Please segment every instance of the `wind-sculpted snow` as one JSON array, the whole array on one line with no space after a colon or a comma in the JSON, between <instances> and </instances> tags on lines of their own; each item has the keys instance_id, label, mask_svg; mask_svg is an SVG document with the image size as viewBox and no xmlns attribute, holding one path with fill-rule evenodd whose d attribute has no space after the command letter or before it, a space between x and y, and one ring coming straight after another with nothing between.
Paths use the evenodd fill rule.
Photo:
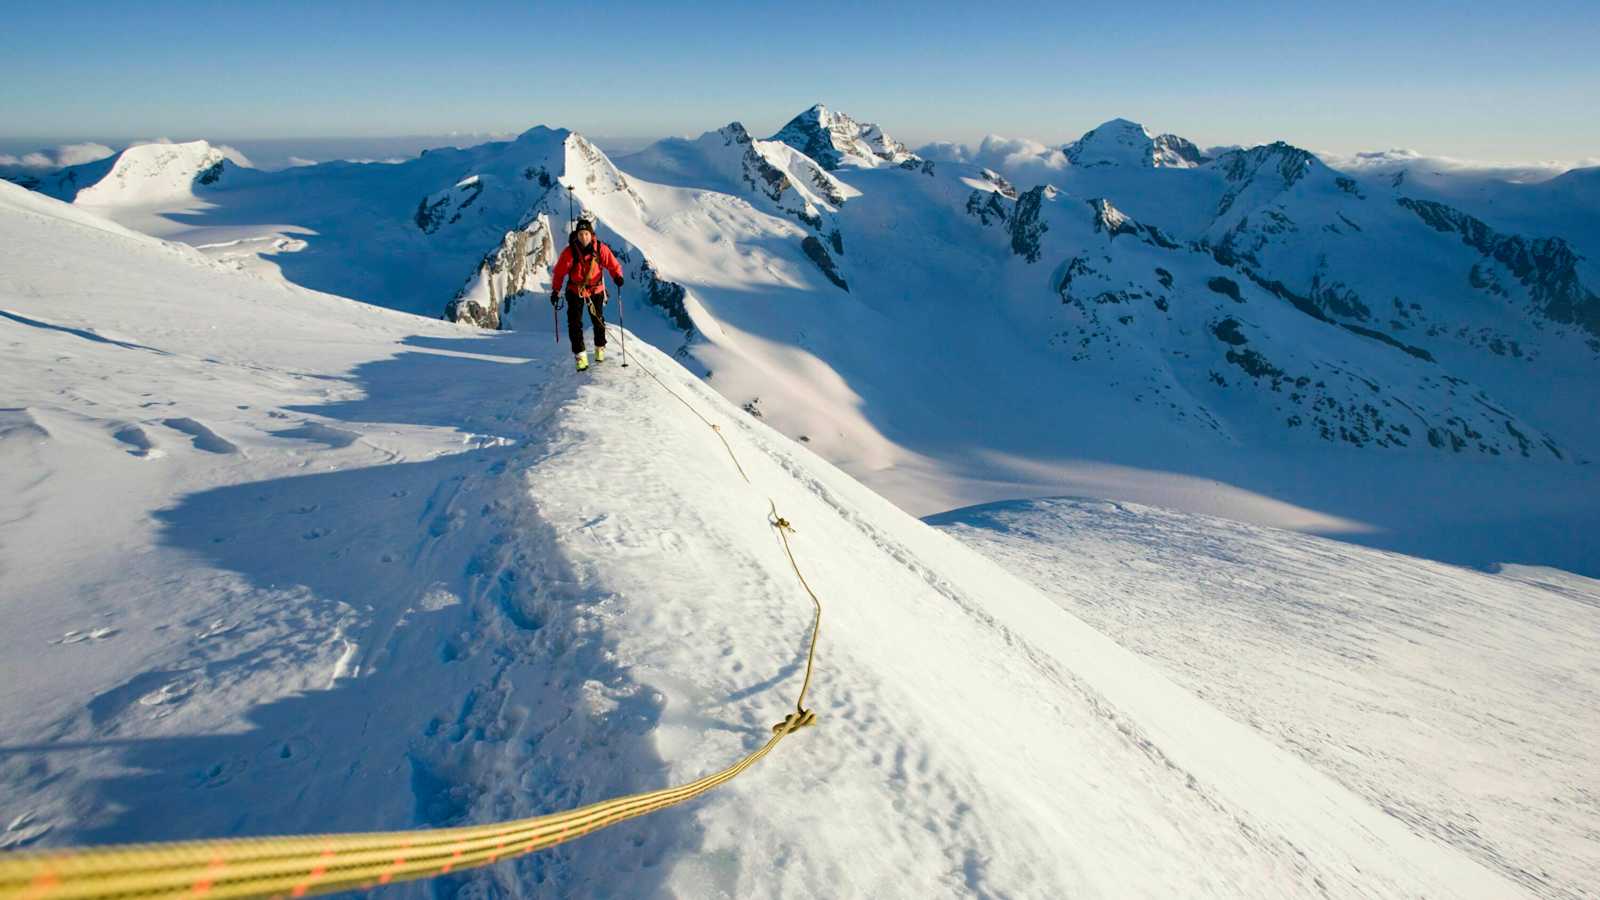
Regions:
<instances>
[{"instance_id":1,"label":"wind-sculpted snow","mask_svg":"<svg viewBox=\"0 0 1600 900\"><path fill-rule=\"evenodd\" d=\"M1452 845L1542 897L1582 897L1600 878L1600 846L1589 838L1600 819L1600 801L1586 784L1600 765L1600 718L1592 712L1600 677L1585 661L1600 651L1600 582L1546 569L1508 568L1493 574L1445 566L1305 535L1131 504L1053 499L956 510L930 520L1016 573L1192 690L1405 822Z\"/></svg>"},{"instance_id":2,"label":"wind-sculpted snow","mask_svg":"<svg viewBox=\"0 0 1600 900\"><path fill-rule=\"evenodd\" d=\"M826 609L810 702L821 719L740 778L701 800L535 855L388 891L396 896L1404 896L1519 897L1518 877L1434 836L1427 822L1401 818L1205 702L1002 568L916 520L719 395L704 379L630 333L631 368L608 361L578 378L564 349L539 332L489 332L406 316L228 269L188 248L96 226L80 210L0 185L0 339L0 380L15 389L0 422L0 595L8 602L0 664L0 840L9 849L179 838L422 828L531 815L693 779L759 746L794 699L813 609L769 523L772 502L793 525L792 550ZM596 214L657 241L624 214L719 217L791 239L800 226L707 196L637 184L593 198ZM701 272L686 303L699 322L724 302ZM802 258L786 278L822 280Z\"/></svg>"}]
</instances>

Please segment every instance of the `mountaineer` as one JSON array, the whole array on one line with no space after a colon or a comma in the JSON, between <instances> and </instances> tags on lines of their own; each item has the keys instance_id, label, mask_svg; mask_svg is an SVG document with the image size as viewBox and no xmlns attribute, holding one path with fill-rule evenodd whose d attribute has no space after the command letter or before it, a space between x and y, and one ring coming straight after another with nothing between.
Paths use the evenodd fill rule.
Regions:
<instances>
[{"instance_id":1,"label":"mountaineer","mask_svg":"<svg viewBox=\"0 0 1600 900\"><path fill-rule=\"evenodd\" d=\"M571 347L576 356L576 369L583 372L589 366L585 346L582 317L584 307L588 309L594 330L595 362L603 362L606 339L604 306L608 299L602 275L608 271L619 290L624 282L623 271L612 250L597 237L589 220L581 218L576 224L554 268L551 295L552 306L560 305L564 280L566 288L568 330Z\"/></svg>"}]
</instances>

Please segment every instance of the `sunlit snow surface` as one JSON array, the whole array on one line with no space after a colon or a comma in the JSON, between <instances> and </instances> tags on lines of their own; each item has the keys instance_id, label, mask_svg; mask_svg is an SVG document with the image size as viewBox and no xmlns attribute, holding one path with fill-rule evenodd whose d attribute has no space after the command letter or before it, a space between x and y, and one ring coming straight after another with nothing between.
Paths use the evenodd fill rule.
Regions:
<instances>
[{"instance_id":1,"label":"sunlit snow surface","mask_svg":"<svg viewBox=\"0 0 1600 900\"><path fill-rule=\"evenodd\" d=\"M94 842L447 825L534 814L701 776L759 743L793 700L812 611L767 520L769 495L796 527L795 553L827 606L813 702L821 722L709 799L539 855L388 894L679 896L1517 896L1519 885L1415 816L1396 816L1352 785L1204 700L979 553L911 517L720 396L642 340L579 379L564 348L540 333L486 334L388 312L226 268L187 248L136 235L54 201L0 184L0 381L7 389L0 429L0 846L31 849ZM646 364L724 431L754 484L740 480L716 435L640 372ZM1432 792L1453 790L1444 774L1415 770Z\"/></svg>"},{"instance_id":2,"label":"sunlit snow surface","mask_svg":"<svg viewBox=\"0 0 1600 900\"><path fill-rule=\"evenodd\" d=\"M973 507L929 519L1039 588L1071 613L1141 655L1199 696L1330 775L1377 806L1547 896L1584 897L1600 880L1600 582L1556 570L1513 567L1489 574L1301 534L1143 506L1087 500L1051 499Z\"/></svg>"}]
</instances>

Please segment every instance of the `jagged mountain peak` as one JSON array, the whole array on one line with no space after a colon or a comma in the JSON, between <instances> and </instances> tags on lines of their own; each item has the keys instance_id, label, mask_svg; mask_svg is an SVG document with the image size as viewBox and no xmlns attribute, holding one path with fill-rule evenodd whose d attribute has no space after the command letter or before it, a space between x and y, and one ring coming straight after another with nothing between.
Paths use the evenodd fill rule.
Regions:
<instances>
[{"instance_id":1,"label":"jagged mountain peak","mask_svg":"<svg viewBox=\"0 0 1600 900\"><path fill-rule=\"evenodd\" d=\"M896 165L918 158L903 144L894 140L876 124L859 122L846 114L830 110L819 102L791 119L770 140L787 144L829 169L836 169L844 165L871 167L887 164Z\"/></svg>"},{"instance_id":2,"label":"jagged mountain peak","mask_svg":"<svg viewBox=\"0 0 1600 900\"><path fill-rule=\"evenodd\" d=\"M716 133L721 135L726 139L734 143L747 144L754 140L742 122L735 120L717 130Z\"/></svg>"},{"instance_id":3,"label":"jagged mountain peak","mask_svg":"<svg viewBox=\"0 0 1600 900\"><path fill-rule=\"evenodd\" d=\"M1250 181L1261 171L1275 171L1281 177L1284 187L1291 186L1319 166L1326 168L1315 154L1280 140L1267 144L1226 152L1212 162L1230 182Z\"/></svg>"}]
</instances>

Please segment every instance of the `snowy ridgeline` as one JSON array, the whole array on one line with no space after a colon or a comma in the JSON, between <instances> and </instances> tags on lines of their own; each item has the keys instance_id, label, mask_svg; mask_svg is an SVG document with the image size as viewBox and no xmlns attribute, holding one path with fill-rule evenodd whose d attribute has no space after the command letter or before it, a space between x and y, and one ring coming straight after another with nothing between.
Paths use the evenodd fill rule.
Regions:
<instances>
[{"instance_id":1,"label":"snowy ridgeline","mask_svg":"<svg viewBox=\"0 0 1600 900\"><path fill-rule=\"evenodd\" d=\"M908 515L723 398L669 357L633 336L638 364L573 378L566 353L540 335L462 330L227 270L188 248L130 233L55 201L0 184L0 377L9 392L0 423L0 589L7 618L0 655L0 846L25 849L93 842L446 825L532 814L697 777L760 743L796 691L811 609L767 520L768 495L795 525L794 550L826 607L814 701L821 722L710 798L551 851L389 894L693 896L1511 896L1575 894L1595 878L1581 838L1596 822L1577 804L1584 782L1551 784L1544 828L1560 851L1530 879L1529 838L1499 843L1516 805L1461 792L1452 769L1417 766L1401 784L1387 762L1355 784L1332 758L1369 742L1386 711L1341 706L1322 733L1243 724L1237 681L1196 682L1130 652L994 562ZM1528 698L1514 673L1499 694L1512 721L1564 704L1583 709L1580 679ZM1580 754L1592 740L1540 737L1494 746L1477 733L1476 749L1500 771L1545 746ZM642 373L645 365L722 428L753 484L739 479L717 436ZM1390 753L1415 759L1405 742L1438 738L1437 717L1391 723ZM1440 834L1439 797L1460 800L1449 821L1483 820L1484 845ZM1121 547L1081 565L1086 588L1112 590ZM1370 665L1358 676L1415 697L1408 673ZM1203 525L1177 516L1162 526L1181 542ZM1372 616L1359 627L1408 635L1390 616ZM1240 652L1267 657L1260 634L1240 636ZM1324 647L1350 619L1328 616ZM1391 559L1362 588L1382 591ZM1508 579L1489 614L1507 615ZM1319 649L1319 672L1339 668Z\"/></svg>"},{"instance_id":2,"label":"snowy ridgeline","mask_svg":"<svg viewBox=\"0 0 1600 900\"><path fill-rule=\"evenodd\" d=\"M268 173L247 168L206 143L146 147L35 179L33 187L147 233L187 243L220 262L387 307L491 327L548 330L548 268L575 215L592 216L627 268L629 326L679 358L723 395L917 515L1010 497L1087 494L1347 536L1395 550L1474 565L1530 561L1597 576L1594 535L1600 527L1596 369L1600 356L1600 168L1527 184L1398 164L1336 169L1289 143L1204 151L1182 138L1118 118L1061 147L933 145L914 153L876 126L818 105L763 140L735 122L693 139L670 139L613 160L579 134L537 126L512 140L436 150L398 164L329 163Z\"/></svg>"}]
</instances>

